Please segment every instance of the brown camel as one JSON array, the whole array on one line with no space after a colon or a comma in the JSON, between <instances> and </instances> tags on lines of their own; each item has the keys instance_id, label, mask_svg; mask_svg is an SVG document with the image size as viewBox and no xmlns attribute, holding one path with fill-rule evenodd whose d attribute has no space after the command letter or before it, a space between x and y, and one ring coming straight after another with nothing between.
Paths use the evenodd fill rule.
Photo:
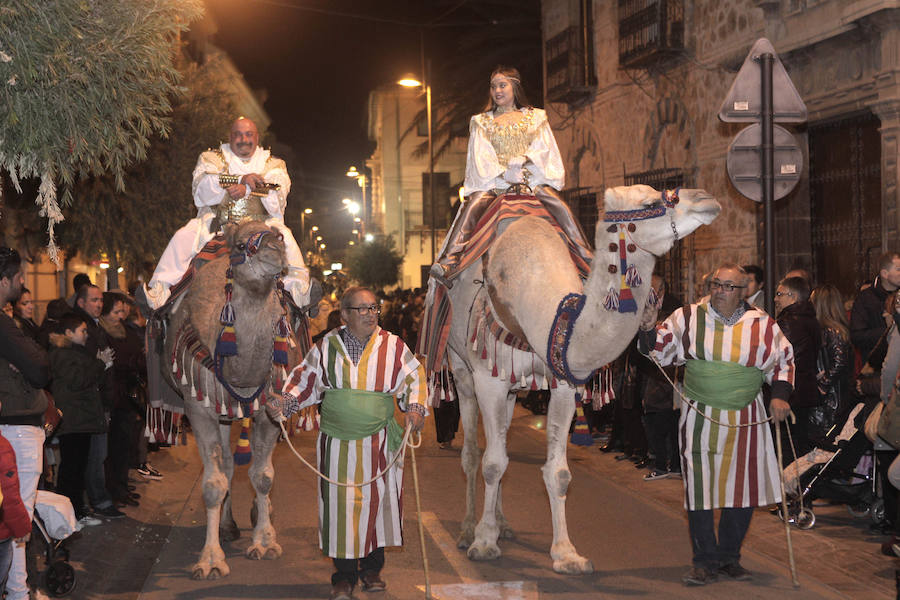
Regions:
<instances>
[{"instance_id":1,"label":"brown camel","mask_svg":"<svg viewBox=\"0 0 900 600\"><path fill-rule=\"evenodd\" d=\"M547 416L547 459L542 469L553 521L552 555L554 571L572 574L592 572L592 561L579 555L569 538L565 514L566 493L571 477L566 458L567 433L575 411L575 380L585 381L594 370L616 358L635 335L646 303L656 257L668 251L676 241L717 217L721 206L704 190L681 190L679 196L665 195L645 185L610 188L605 193L606 220L598 222L595 235L596 253L589 278L583 283L571 261L566 244L548 222L533 216L519 218L499 233L487 254L463 272L449 293L454 308L448 344L450 363L457 387L464 434L462 465L467 479L466 510L459 542L473 561L499 558L498 537L512 535L501 509L500 482L508 464L506 438L513 412L515 391L534 383L541 388L554 381ZM554 361L555 371L548 364L548 339L560 335L554 318L569 295L582 296L583 308L574 316L562 362ZM478 461L477 430L479 408L487 445L481 462L486 493L481 520L475 525L475 490ZM496 343L484 331L487 317L528 343L533 353ZM558 375L560 363L572 379ZM625 291L626 269L629 289Z\"/></svg>"},{"instance_id":2,"label":"brown camel","mask_svg":"<svg viewBox=\"0 0 900 600\"><path fill-rule=\"evenodd\" d=\"M256 520L251 544L245 553L250 559L278 558L282 552L270 519L269 493L275 476L271 456L280 430L261 407L260 399L269 394L280 394L280 389L273 389L273 382L281 367L273 366L275 327L284 313L276 292L276 281L285 268L284 244L278 232L261 222L251 221L238 225L227 225L225 234L232 256L243 257L243 262L233 265L233 291L234 327L238 354L223 359L221 373L228 386L223 386L212 371L187 349L202 345L213 356L223 326L220 319L225 301L226 274L231 256L221 256L202 266L196 273L189 289L172 311L165 341L165 356L174 357L174 365L166 364L163 369L170 383L180 390L204 467L202 493L207 510L206 540L198 561L192 568L192 577L214 579L228 575L230 571L220 544L220 533L228 539L236 539L239 532L232 516L230 488L234 465L230 444L231 421L247 415L253 418L251 442L252 459L248 475L256 493L254 509ZM252 397L258 390L260 395L243 410L236 396ZM299 358L292 344L289 350L289 365L296 364ZM193 333L194 345L183 344L185 330Z\"/></svg>"}]
</instances>

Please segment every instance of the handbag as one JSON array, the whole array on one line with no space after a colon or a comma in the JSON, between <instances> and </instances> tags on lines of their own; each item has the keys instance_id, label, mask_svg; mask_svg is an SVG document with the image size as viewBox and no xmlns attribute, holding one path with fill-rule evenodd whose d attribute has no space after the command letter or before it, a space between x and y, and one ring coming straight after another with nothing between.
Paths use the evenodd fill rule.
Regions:
<instances>
[{"instance_id":1,"label":"handbag","mask_svg":"<svg viewBox=\"0 0 900 600\"><path fill-rule=\"evenodd\" d=\"M58 427L62 419L63 414L61 410L56 407L52 394L44 390L38 390L38 394L42 394L46 397L47 403L47 407L43 415L43 428L47 439L51 438Z\"/></svg>"}]
</instances>

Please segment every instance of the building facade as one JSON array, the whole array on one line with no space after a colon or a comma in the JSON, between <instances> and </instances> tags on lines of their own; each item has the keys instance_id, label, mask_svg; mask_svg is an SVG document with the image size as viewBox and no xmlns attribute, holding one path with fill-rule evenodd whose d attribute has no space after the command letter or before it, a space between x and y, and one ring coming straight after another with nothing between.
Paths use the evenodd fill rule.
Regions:
<instances>
[{"instance_id":1,"label":"building facade","mask_svg":"<svg viewBox=\"0 0 900 600\"><path fill-rule=\"evenodd\" d=\"M420 90L404 88L396 85L385 85L370 93L368 105L368 136L377 146L366 163L371 173L371 228L393 238L404 258L400 288L424 287L434 255L438 254L458 203L459 189L464 179L467 138L463 137L446 138L433 131L433 144L435 149L434 172L434 203L430 199L431 191L424 94Z\"/></svg>"},{"instance_id":2,"label":"building facade","mask_svg":"<svg viewBox=\"0 0 900 600\"><path fill-rule=\"evenodd\" d=\"M757 38L769 38L809 110L808 123L789 128L804 152L803 174L795 190L775 204L775 280L792 267L808 268L817 283L835 283L848 297L877 271L877 257L883 249L900 250L897 203L897 139L900 132L900 11L892 1L812 0L544 0L542 7L546 106L568 170L566 195L583 224L592 228L604 187L643 182L659 187L701 187L713 193L724 206L720 218L683 241L661 262L660 269L685 301L697 297L700 277L724 259L763 265L763 207L741 196L730 183L725 164L730 142L745 125L722 123L716 116L740 67Z\"/></svg>"}]
</instances>

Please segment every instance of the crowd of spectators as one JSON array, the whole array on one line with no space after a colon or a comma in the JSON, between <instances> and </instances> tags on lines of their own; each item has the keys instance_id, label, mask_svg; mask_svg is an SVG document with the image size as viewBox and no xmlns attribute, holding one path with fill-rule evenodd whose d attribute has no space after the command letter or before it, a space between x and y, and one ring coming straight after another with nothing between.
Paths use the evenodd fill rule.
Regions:
<instances>
[{"instance_id":1,"label":"crowd of spectators","mask_svg":"<svg viewBox=\"0 0 900 600\"><path fill-rule=\"evenodd\" d=\"M121 290L103 292L84 274L77 274L73 280L75 291L71 297L50 300L42 323L36 323L32 293L25 287L17 300L8 303L4 309L26 337L35 341L48 355L51 381L45 388L63 416L57 428L45 444L42 487L69 497L80 526L101 525L105 520L125 517L122 508L139 505L139 496L129 478L129 469L135 469L135 475L150 480L162 479L162 474L147 461L148 439L144 434L146 410L146 360L143 340L145 323L131 295Z\"/></svg>"}]
</instances>

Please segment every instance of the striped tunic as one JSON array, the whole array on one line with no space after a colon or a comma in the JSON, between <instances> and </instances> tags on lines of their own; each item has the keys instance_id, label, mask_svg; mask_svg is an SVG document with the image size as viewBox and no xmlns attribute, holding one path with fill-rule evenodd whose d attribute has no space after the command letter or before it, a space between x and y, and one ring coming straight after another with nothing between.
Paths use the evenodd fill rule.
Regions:
<instances>
[{"instance_id":1,"label":"striped tunic","mask_svg":"<svg viewBox=\"0 0 900 600\"><path fill-rule=\"evenodd\" d=\"M683 405L679 425L679 441L685 490L685 505L688 510L762 506L779 502L781 498L779 484L780 470L773 447L770 424L745 427L730 427L714 423L698 414L732 425L759 421L767 417L760 390L753 402L741 410L721 410L696 402L696 410ZM661 365L683 364L690 360L715 360L732 362L762 370L767 382L784 381L793 385L794 375L793 348L774 320L761 310L751 307L732 325L725 324L720 316L706 302L688 306L676 311L658 327L656 342L651 354Z\"/></svg>"},{"instance_id":2,"label":"striped tunic","mask_svg":"<svg viewBox=\"0 0 900 600\"><path fill-rule=\"evenodd\" d=\"M358 364L354 365L337 330L331 331L310 350L303 362L292 371L283 389L284 393L298 399L301 408L321 402L326 389L352 389L403 395L403 407L410 403L424 404L426 395L424 369L401 339L377 327L366 345ZM328 557L348 559L364 557L379 547L402 546L402 497L403 465L399 460L385 476L362 488L337 486L321 480L319 486L319 547ZM387 444L387 428L370 437L351 441L337 439L320 432L317 442L317 457L319 470L332 479L339 481L366 481L383 469L394 457Z\"/></svg>"}]
</instances>

